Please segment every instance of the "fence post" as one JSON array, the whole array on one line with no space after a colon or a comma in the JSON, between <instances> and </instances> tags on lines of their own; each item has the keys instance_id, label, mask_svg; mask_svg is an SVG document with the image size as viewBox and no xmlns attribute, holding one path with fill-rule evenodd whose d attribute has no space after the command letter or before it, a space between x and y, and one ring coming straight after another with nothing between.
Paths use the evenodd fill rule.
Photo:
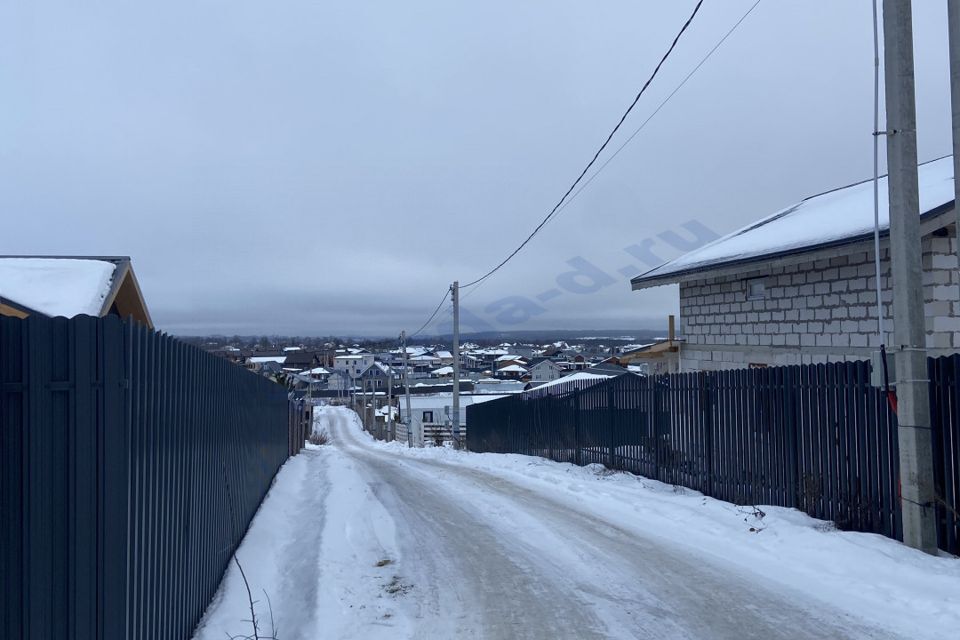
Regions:
<instances>
[{"instance_id":1,"label":"fence post","mask_svg":"<svg viewBox=\"0 0 960 640\"><path fill-rule=\"evenodd\" d=\"M700 372L702 392L701 396L704 418L702 422L704 426L704 449L706 454L707 468L707 474L704 494L714 496L714 409L714 384L713 375L708 372Z\"/></svg>"},{"instance_id":2,"label":"fence post","mask_svg":"<svg viewBox=\"0 0 960 640\"><path fill-rule=\"evenodd\" d=\"M128 390L131 384L128 351L132 346L124 334L123 320L107 317L98 322L101 343L97 345L102 379L102 401L99 427L101 440L98 461L101 466L99 477L100 507L98 514L100 575L103 585L101 596L102 610L101 632L104 639L118 639L126 636L129 611L127 573L127 550L130 543L128 527L129 499L128 495L130 452L128 447L130 431L127 409L130 400Z\"/></svg>"},{"instance_id":3,"label":"fence post","mask_svg":"<svg viewBox=\"0 0 960 640\"><path fill-rule=\"evenodd\" d=\"M653 445L654 479L660 480L660 435L659 412L659 395L658 391L660 384L659 376L655 376L651 381L650 388L650 432L652 436Z\"/></svg>"},{"instance_id":4,"label":"fence post","mask_svg":"<svg viewBox=\"0 0 960 640\"><path fill-rule=\"evenodd\" d=\"M784 506L796 507L799 503L799 493L802 480L798 477L799 471L798 453L799 449L797 422L797 400L799 376L794 374L797 370L792 367L788 367L783 370L783 391L786 402L784 407L787 433L785 438L786 446L790 448L786 453L788 468L787 476L789 484L786 488L786 499L788 503Z\"/></svg>"}]
</instances>

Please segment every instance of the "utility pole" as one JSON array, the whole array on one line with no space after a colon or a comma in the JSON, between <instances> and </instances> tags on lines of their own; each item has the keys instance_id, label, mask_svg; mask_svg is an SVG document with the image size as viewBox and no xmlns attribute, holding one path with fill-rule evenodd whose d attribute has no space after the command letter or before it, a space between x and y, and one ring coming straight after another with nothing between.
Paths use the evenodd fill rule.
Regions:
<instances>
[{"instance_id":1,"label":"utility pole","mask_svg":"<svg viewBox=\"0 0 960 640\"><path fill-rule=\"evenodd\" d=\"M887 151L889 204L894 349L897 404L901 504L904 544L930 553L937 553L934 500L933 463L925 340L925 321L921 266L921 242L919 222L919 194L917 165L916 116L911 0L884 0L883 5Z\"/></svg>"},{"instance_id":2,"label":"utility pole","mask_svg":"<svg viewBox=\"0 0 960 640\"><path fill-rule=\"evenodd\" d=\"M370 389L369 394L368 406L365 406L365 414L367 421L369 432L375 436L379 435L377 432L377 427L375 418L376 396L376 392L372 378L364 381L365 389L368 385Z\"/></svg>"},{"instance_id":3,"label":"utility pole","mask_svg":"<svg viewBox=\"0 0 960 640\"><path fill-rule=\"evenodd\" d=\"M459 326L459 281L454 281L451 287L453 311L453 336L452 353L453 357L452 422L452 435L455 447L460 448L460 399L459 395L460 387Z\"/></svg>"},{"instance_id":4,"label":"utility pole","mask_svg":"<svg viewBox=\"0 0 960 640\"><path fill-rule=\"evenodd\" d=\"M367 422L367 388L366 381L361 377L361 415L364 430L369 431L369 426Z\"/></svg>"},{"instance_id":5,"label":"utility pole","mask_svg":"<svg viewBox=\"0 0 960 640\"><path fill-rule=\"evenodd\" d=\"M373 378L369 378L365 384L369 384L370 390L370 396L369 407L367 410L369 430L378 440L380 435L376 420L376 407L377 403L376 396L376 389Z\"/></svg>"},{"instance_id":6,"label":"utility pole","mask_svg":"<svg viewBox=\"0 0 960 640\"><path fill-rule=\"evenodd\" d=\"M953 139L953 153L954 177L960 175L960 0L948 0L948 27L952 113ZM960 206L956 206L960 201L960 180L955 179L955 213L957 220L956 228L958 235L954 240L957 244L957 250L958 264L960 264Z\"/></svg>"},{"instance_id":7,"label":"utility pole","mask_svg":"<svg viewBox=\"0 0 960 640\"><path fill-rule=\"evenodd\" d=\"M393 422L392 403L393 398L392 391L393 369L389 362L387 367L388 371L387 404L387 439L391 441L395 439Z\"/></svg>"},{"instance_id":8,"label":"utility pole","mask_svg":"<svg viewBox=\"0 0 960 640\"><path fill-rule=\"evenodd\" d=\"M404 361L403 379L405 396L406 418L405 422L407 433L408 448L413 447L412 419L410 393L408 371L409 365L405 331L401 332L401 341Z\"/></svg>"}]
</instances>

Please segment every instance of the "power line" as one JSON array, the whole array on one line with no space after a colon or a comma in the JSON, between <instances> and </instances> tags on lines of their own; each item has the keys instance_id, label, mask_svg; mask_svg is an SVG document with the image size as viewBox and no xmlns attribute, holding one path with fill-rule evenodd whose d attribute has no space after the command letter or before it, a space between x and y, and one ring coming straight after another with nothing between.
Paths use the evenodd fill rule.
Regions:
<instances>
[{"instance_id":1,"label":"power line","mask_svg":"<svg viewBox=\"0 0 960 640\"><path fill-rule=\"evenodd\" d=\"M502 267L526 246L556 213L567 198L573 191L598 159L599 155L603 152L647 89L673 51L682 35L687 29L700 9L704 0L698 0L691 14L674 38L670 46L618 122L576 179L566 191L550 212L537 226L524 241L501 262L495 267L479 278L461 286L461 288L471 287L485 280Z\"/></svg>"},{"instance_id":2,"label":"power line","mask_svg":"<svg viewBox=\"0 0 960 640\"><path fill-rule=\"evenodd\" d=\"M587 188L597 177L646 126L713 55L745 20L756 8L762 0L756 0L752 5L708 52L698 63L657 107L617 149L566 201L558 210L557 215L561 212ZM470 290L462 299L465 300L480 288L479 280L477 286Z\"/></svg>"},{"instance_id":3,"label":"power line","mask_svg":"<svg viewBox=\"0 0 960 640\"><path fill-rule=\"evenodd\" d=\"M434 311L422 326L415 332L409 335L408 338L411 338L421 333L434 319L440 311L447 299L450 293L449 288L445 293L443 298L437 307Z\"/></svg>"},{"instance_id":4,"label":"power line","mask_svg":"<svg viewBox=\"0 0 960 640\"><path fill-rule=\"evenodd\" d=\"M646 126L679 91L722 45L756 8L762 0L757 0L708 52L677 86L617 149L580 187L560 208L557 213L563 211L619 154Z\"/></svg>"}]
</instances>

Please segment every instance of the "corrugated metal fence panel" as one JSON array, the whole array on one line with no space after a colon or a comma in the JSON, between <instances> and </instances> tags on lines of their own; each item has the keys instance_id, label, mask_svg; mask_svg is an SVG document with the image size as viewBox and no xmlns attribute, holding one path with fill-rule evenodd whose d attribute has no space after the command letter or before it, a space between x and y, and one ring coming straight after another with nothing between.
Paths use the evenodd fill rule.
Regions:
<instances>
[{"instance_id":1,"label":"corrugated metal fence panel","mask_svg":"<svg viewBox=\"0 0 960 640\"><path fill-rule=\"evenodd\" d=\"M15 635L23 630L23 581L24 565L22 554L24 482L23 475L24 431L23 427L25 412L22 389L24 384L23 347L22 323L5 330L0 324L0 423L0 590L0 629L8 630Z\"/></svg>"},{"instance_id":2,"label":"corrugated metal fence panel","mask_svg":"<svg viewBox=\"0 0 960 640\"><path fill-rule=\"evenodd\" d=\"M597 462L666 482L691 487L718 498L742 504L769 504L800 508L815 517L834 521L839 527L901 538L898 471L899 467L896 420L881 389L871 387L869 362L854 362L816 365L676 374L645 378L628 375L595 384L569 383L468 407L468 448L476 451L515 452L584 464ZM960 475L960 354L929 361L939 537L941 548L958 554Z\"/></svg>"},{"instance_id":3,"label":"corrugated metal fence panel","mask_svg":"<svg viewBox=\"0 0 960 640\"><path fill-rule=\"evenodd\" d=\"M299 448L291 440L287 394L281 386L162 334L116 318L0 319L0 626L8 638L188 638L214 593L229 561L281 464Z\"/></svg>"},{"instance_id":4,"label":"corrugated metal fence panel","mask_svg":"<svg viewBox=\"0 0 960 640\"><path fill-rule=\"evenodd\" d=\"M929 360L929 373L931 381L931 407L933 430L934 466L936 479L938 534L941 547L956 553L960 553L960 488L960 355L956 355Z\"/></svg>"}]
</instances>

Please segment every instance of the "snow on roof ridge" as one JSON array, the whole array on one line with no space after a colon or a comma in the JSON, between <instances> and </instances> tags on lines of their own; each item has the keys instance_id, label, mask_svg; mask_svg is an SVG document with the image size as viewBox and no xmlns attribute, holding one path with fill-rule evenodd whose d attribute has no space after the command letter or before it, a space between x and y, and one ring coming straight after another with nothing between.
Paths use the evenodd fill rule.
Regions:
<instances>
[{"instance_id":1,"label":"snow on roof ridge","mask_svg":"<svg viewBox=\"0 0 960 640\"><path fill-rule=\"evenodd\" d=\"M735 262L761 258L765 256L814 249L823 244L841 242L874 231L872 178L810 196L791 206L782 209L635 277L631 282L639 283L689 271L702 270ZM925 215L954 201L952 156L948 155L918 165L920 193L920 214ZM889 228L889 207L885 175L879 178L879 207L881 231Z\"/></svg>"},{"instance_id":2,"label":"snow on roof ridge","mask_svg":"<svg viewBox=\"0 0 960 640\"><path fill-rule=\"evenodd\" d=\"M589 373L585 371L581 371L537 386L530 390L530 392L552 387L571 382L593 380L598 382L604 379L608 379L616 376L596 373Z\"/></svg>"}]
</instances>

